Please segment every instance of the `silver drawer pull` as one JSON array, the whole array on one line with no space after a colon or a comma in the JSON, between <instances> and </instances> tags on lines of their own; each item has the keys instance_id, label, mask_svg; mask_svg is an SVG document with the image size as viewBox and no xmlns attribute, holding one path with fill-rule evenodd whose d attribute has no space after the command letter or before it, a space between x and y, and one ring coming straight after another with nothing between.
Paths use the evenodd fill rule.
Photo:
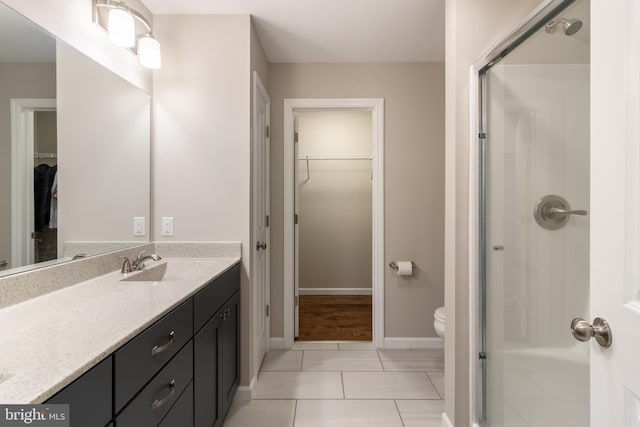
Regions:
<instances>
[{"instance_id":1,"label":"silver drawer pull","mask_svg":"<svg viewBox=\"0 0 640 427\"><path fill-rule=\"evenodd\" d=\"M152 404L152 408L154 411L166 404L171 400L175 392L176 384L175 385L175 380L171 380L170 385L169 383L170 392L164 397L162 399L158 399L154 400Z\"/></svg>"},{"instance_id":2,"label":"silver drawer pull","mask_svg":"<svg viewBox=\"0 0 640 427\"><path fill-rule=\"evenodd\" d=\"M172 346L174 344L175 340L175 331L171 331L169 335L169 341L165 344L161 346L154 346L151 351L151 355L153 356L166 350Z\"/></svg>"}]
</instances>

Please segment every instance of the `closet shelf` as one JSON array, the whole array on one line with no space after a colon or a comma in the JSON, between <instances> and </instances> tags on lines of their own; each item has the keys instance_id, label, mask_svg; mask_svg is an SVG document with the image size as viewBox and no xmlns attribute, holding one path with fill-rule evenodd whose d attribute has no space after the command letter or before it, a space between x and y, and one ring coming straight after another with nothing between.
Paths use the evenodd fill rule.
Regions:
<instances>
[{"instance_id":1,"label":"closet shelf","mask_svg":"<svg viewBox=\"0 0 640 427\"><path fill-rule=\"evenodd\" d=\"M34 152L34 158L40 158L55 159L57 158L57 154L55 153L48 153Z\"/></svg>"},{"instance_id":2,"label":"closet shelf","mask_svg":"<svg viewBox=\"0 0 640 427\"><path fill-rule=\"evenodd\" d=\"M365 154L342 154L338 155L302 155L297 159L306 161L307 160L372 160L374 156Z\"/></svg>"},{"instance_id":3,"label":"closet shelf","mask_svg":"<svg viewBox=\"0 0 640 427\"><path fill-rule=\"evenodd\" d=\"M338 155L300 155L297 160L305 161L306 165L307 179L300 184L304 184L310 181L310 174L309 161L312 160L373 160L373 156L368 154L342 154ZM373 180L373 170L371 170L370 179L371 183Z\"/></svg>"}]
</instances>

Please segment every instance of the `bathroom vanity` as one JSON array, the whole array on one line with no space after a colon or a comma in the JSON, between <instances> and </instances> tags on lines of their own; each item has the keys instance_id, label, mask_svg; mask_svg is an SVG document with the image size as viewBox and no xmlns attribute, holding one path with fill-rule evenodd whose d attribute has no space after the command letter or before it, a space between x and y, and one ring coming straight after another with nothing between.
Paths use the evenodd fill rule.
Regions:
<instances>
[{"instance_id":1,"label":"bathroom vanity","mask_svg":"<svg viewBox=\"0 0 640 427\"><path fill-rule=\"evenodd\" d=\"M219 426L229 408L239 383L240 267L238 258L192 260L171 259L149 264L148 269L164 267L163 278L158 281L144 271L125 276L118 272L113 272L0 310L0 321L20 330L24 343L16 344L21 338L13 333L8 340L17 342L2 345L4 363L0 367L4 380L0 380L0 401L4 403L70 403L71 427L114 426L120 427L169 426ZM26 324L19 321L26 318L31 319Z\"/></svg>"}]
</instances>

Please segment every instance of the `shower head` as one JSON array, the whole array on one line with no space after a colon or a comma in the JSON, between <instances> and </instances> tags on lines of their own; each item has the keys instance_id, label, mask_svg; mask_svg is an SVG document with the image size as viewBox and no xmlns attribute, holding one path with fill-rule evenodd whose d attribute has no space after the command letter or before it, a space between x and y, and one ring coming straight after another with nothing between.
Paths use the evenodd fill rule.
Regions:
<instances>
[{"instance_id":1,"label":"shower head","mask_svg":"<svg viewBox=\"0 0 640 427\"><path fill-rule=\"evenodd\" d=\"M551 21L545 25L545 31L548 33L554 33L556 29L559 25L562 25L562 28L565 35L570 36L575 34L582 28L583 22L578 19L571 19L559 18Z\"/></svg>"}]
</instances>

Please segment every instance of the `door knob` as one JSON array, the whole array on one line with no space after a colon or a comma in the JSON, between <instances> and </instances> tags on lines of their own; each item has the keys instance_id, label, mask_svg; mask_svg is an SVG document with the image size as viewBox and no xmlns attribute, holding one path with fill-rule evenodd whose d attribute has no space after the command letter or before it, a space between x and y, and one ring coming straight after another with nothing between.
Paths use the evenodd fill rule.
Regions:
<instances>
[{"instance_id":1,"label":"door knob","mask_svg":"<svg viewBox=\"0 0 640 427\"><path fill-rule=\"evenodd\" d=\"M256 246L257 250L263 249L264 251L267 247L267 243L266 242L262 242L258 241Z\"/></svg>"},{"instance_id":2,"label":"door knob","mask_svg":"<svg viewBox=\"0 0 640 427\"><path fill-rule=\"evenodd\" d=\"M610 347L612 342L612 331L607 321L601 318L596 317L591 325L583 319L579 318L574 318L571 323L571 330L573 335L577 340L585 342L590 340L594 336L599 345L606 348Z\"/></svg>"}]
</instances>

